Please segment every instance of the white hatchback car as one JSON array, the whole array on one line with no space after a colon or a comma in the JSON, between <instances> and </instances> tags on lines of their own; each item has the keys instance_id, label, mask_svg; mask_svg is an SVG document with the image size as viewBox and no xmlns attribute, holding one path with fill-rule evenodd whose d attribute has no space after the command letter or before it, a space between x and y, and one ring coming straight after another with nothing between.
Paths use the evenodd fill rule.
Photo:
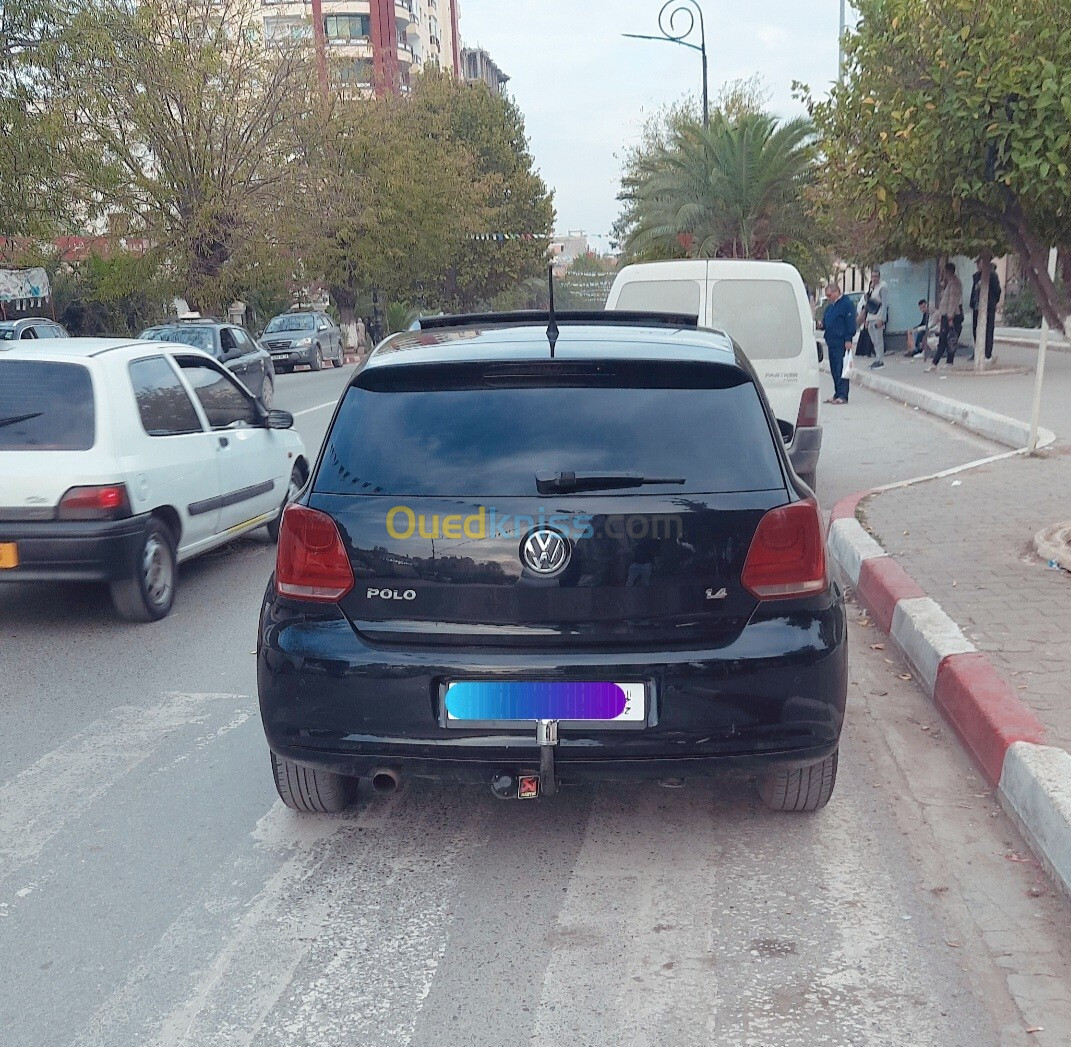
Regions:
<instances>
[{"instance_id":1,"label":"white hatchback car","mask_svg":"<svg viewBox=\"0 0 1071 1047\"><path fill-rule=\"evenodd\" d=\"M304 485L310 466L289 412L267 410L229 372L204 352L185 346L133 340L79 338L41 341L0 349L0 583L76 580L108 582L117 612L129 620L154 621L168 615L174 600L177 564L264 525L275 538L282 508Z\"/></svg>"}]
</instances>

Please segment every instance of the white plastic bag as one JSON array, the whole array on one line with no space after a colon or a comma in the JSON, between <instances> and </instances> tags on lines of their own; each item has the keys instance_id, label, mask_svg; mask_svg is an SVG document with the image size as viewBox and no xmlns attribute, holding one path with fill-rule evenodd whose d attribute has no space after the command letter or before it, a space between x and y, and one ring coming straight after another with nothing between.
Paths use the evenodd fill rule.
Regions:
<instances>
[{"instance_id":1,"label":"white plastic bag","mask_svg":"<svg viewBox=\"0 0 1071 1047\"><path fill-rule=\"evenodd\" d=\"M846 351L843 360L840 377L844 380L850 379L854 364L855 349L853 345L851 349Z\"/></svg>"}]
</instances>

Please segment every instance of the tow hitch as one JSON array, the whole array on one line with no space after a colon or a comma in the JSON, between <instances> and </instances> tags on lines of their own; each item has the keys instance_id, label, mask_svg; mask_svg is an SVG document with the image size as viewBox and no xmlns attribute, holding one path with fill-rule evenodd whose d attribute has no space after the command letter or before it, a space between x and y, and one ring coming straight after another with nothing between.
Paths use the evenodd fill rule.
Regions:
<instances>
[{"instance_id":1,"label":"tow hitch","mask_svg":"<svg viewBox=\"0 0 1071 1047\"><path fill-rule=\"evenodd\" d=\"M537 799L541 793L549 797L556 794L556 786L554 752L558 742L558 721L542 720L536 722L536 738L540 754L539 773L526 771L514 772L507 770L500 771L493 776L491 782L492 794L501 799Z\"/></svg>"}]
</instances>

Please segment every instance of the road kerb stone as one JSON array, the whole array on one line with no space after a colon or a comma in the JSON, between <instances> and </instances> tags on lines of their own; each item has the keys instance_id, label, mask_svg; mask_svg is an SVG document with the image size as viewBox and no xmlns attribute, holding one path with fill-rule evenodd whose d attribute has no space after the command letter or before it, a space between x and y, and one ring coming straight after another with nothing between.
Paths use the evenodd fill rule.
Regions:
<instances>
[{"instance_id":1,"label":"road kerb stone","mask_svg":"<svg viewBox=\"0 0 1071 1047\"><path fill-rule=\"evenodd\" d=\"M858 585L862 564L866 559L886 556L885 550L867 533L859 522L853 517L832 520L827 541L827 546L832 557L846 575L851 585Z\"/></svg>"},{"instance_id":2,"label":"road kerb stone","mask_svg":"<svg viewBox=\"0 0 1071 1047\"><path fill-rule=\"evenodd\" d=\"M934 693L940 663L948 656L975 652L976 648L966 638L957 625L933 599L926 597L900 600L896 605L890 634L917 673L932 697Z\"/></svg>"},{"instance_id":3,"label":"road kerb stone","mask_svg":"<svg viewBox=\"0 0 1071 1047\"><path fill-rule=\"evenodd\" d=\"M922 410L956 424L988 439L1014 449L1024 449L1029 442L1030 428L1028 424L981 407L958 401L934 392L865 371L856 371L851 380L869 389ZM1050 430L1039 428L1039 449L1048 446L1057 438Z\"/></svg>"},{"instance_id":4,"label":"road kerb stone","mask_svg":"<svg viewBox=\"0 0 1071 1047\"><path fill-rule=\"evenodd\" d=\"M955 654L942 660L939 665L933 698L993 785L999 785L1006 753L1012 744L1027 742L1039 745L1045 742L1045 729L1036 716L1027 708L983 653Z\"/></svg>"},{"instance_id":5,"label":"road kerb stone","mask_svg":"<svg viewBox=\"0 0 1071 1047\"><path fill-rule=\"evenodd\" d=\"M1036 855L1065 892L1071 896L1071 755L1056 747L1035 745L1025 741L1012 744L1005 755L998 791L1003 806L1017 823Z\"/></svg>"},{"instance_id":6,"label":"road kerb stone","mask_svg":"<svg viewBox=\"0 0 1071 1047\"><path fill-rule=\"evenodd\" d=\"M858 584L858 589L861 597L884 632L891 633L896 605L902 600L925 597L924 592L895 559L887 556L867 558L862 564Z\"/></svg>"}]
</instances>

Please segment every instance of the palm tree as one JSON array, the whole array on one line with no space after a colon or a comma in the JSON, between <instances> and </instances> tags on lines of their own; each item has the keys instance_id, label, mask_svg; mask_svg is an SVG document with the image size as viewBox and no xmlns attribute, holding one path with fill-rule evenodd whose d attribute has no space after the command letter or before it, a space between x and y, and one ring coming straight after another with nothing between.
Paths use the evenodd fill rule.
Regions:
<instances>
[{"instance_id":1,"label":"palm tree","mask_svg":"<svg viewBox=\"0 0 1071 1047\"><path fill-rule=\"evenodd\" d=\"M630 258L669 256L749 258L783 258L795 261L816 260L816 229L806 206L805 195L812 180L816 156L813 127L805 117L783 122L764 112L748 112L731 117L715 113L707 130L695 123L676 129L666 146L643 160L630 193L634 222L624 250Z\"/></svg>"}]
</instances>

